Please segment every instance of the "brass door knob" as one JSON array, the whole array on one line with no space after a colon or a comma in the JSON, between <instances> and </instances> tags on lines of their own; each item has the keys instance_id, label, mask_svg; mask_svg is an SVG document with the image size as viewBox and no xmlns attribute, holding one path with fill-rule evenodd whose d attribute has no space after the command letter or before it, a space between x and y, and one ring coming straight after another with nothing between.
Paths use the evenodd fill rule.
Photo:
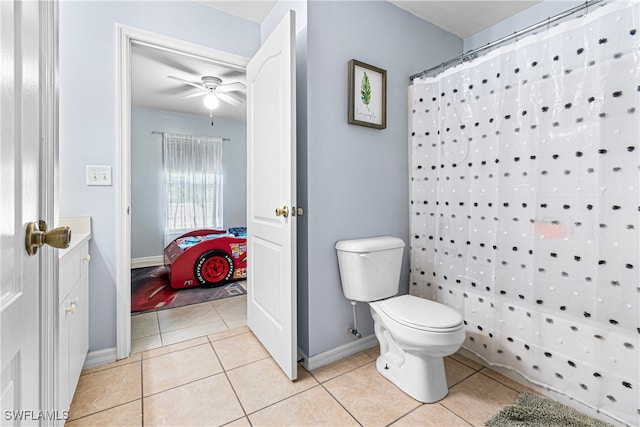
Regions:
<instances>
[{"instance_id":1,"label":"brass door knob","mask_svg":"<svg viewBox=\"0 0 640 427\"><path fill-rule=\"evenodd\" d=\"M282 207L284 208L276 208L275 212L276 216L283 216L286 218L287 218L289 214L289 210L287 206Z\"/></svg>"},{"instance_id":2,"label":"brass door knob","mask_svg":"<svg viewBox=\"0 0 640 427\"><path fill-rule=\"evenodd\" d=\"M69 227L59 227L53 230L47 231L46 228L47 227L46 222L41 220L38 223L32 222L27 225L25 242L27 253L30 255L34 255L37 253L37 249L45 244L61 249L68 248L71 240L71 231Z\"/></svg>"}]
</instances>

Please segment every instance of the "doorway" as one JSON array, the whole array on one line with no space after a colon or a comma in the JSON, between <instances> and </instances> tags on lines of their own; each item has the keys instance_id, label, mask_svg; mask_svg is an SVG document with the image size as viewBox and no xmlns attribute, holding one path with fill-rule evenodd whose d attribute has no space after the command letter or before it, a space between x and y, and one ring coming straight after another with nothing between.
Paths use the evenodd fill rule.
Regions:
<instances>
[{"instance_id":1,"label":"doorway","mask_svg":"<svg viewBox=\"0 0 640 427\"><path fill-rule=\"evenodd\" d=\"M116 181L118 198L117 202L118 216L117 268L118 284L117 341L117 359L127 357L131 351L131 259L136 257L132 249L132 214L136 207L136 201L132 199L133 170L132 141L133 118L136 112L132 104L132 95L135 90L132 68L134 63L132 54L140 49L145 53L148 60L163 58L165 65L174 68L170 75L188 80L197 77L196 63L209 64L221 74L221 69L232 80L244 74L248 59L235 55L152 33L119 25L118 103L119 109L118 116L120 133L117 154L117 172ZM162 145L157 135L152 135L149 130L150 144ZM185 89L178 84L174 90L177 104L182 99L177 92ZM210 117L200 116L206 124L210 126ZM160 100L151 101L151 106L161 106ZM160 115L171 116L170 112L161 110ZM162 133L166 129L152 129ZM179 58L188 58L188 61L179 61ZM161 79L170 80L165 76L160 76ZM217 120L214 114L214 127ZM232 137L228 143L233 143ZM142 113L149 113L148 109Z\"/></svg>"}]
</instances>

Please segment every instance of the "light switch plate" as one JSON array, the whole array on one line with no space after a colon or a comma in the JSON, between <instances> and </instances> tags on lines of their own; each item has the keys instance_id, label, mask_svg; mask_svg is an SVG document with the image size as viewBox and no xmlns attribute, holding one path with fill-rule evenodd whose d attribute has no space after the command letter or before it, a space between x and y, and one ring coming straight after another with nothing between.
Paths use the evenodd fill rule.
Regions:
<instances>
[{"instance_id":1,"label":"light switch plate","mask_svg":"<svg viewBox=\"0 0 640 427\"><path fill-rule=\"evenodd\" d=\"M86 165L86 186L112 186L112 170L111 166L93 165Z\"/></svg>"}]
</instances>

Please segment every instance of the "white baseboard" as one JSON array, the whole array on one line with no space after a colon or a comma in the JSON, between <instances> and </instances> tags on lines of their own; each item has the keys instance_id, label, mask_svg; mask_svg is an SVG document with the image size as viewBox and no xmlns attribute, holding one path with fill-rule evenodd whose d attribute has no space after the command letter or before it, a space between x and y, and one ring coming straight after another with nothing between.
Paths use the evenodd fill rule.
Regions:
<instances>
[{"instance_id":1,"label":"white baseboard","mask_svg":"<svg viewBox=\"0 0 640 427\"><path fill-rule=\"evenodd\" d=\"M158 256L145 257L133 258L131 260L131 269L146 267L155 266L160 266L164 264L164 255Z\"/></svg>"},{"instance_id":2,"label":"white baseboard","mask_svg":"<svg viewBox=\"0 0 640 427\"><path fill-rule=\"evenodd\" d=\"M114 347L88 353L84 364L83 369L85 369L109 363L116 361L116 357L117 353L116 351L116 347Z\"/></svg>"},{"instance_id":3,"label":"white baseboard","mask_svg":"<svg viewBox=\"0 0 640 427\"><path fill-rule=\"evenodd\" d=\"M305 354L299 348L298 352L304 358L303 365L309 371L316 369L351 355L372 347L378 344L378 342L375 335L368 336L343 345L323 353L310 357Z\"/></svg>"}]
</instances>

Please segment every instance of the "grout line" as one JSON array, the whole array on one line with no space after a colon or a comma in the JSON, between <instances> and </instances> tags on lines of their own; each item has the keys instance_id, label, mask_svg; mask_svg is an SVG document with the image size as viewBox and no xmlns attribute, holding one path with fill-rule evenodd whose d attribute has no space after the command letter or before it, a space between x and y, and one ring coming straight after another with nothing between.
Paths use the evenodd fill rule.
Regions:
<instances>
[{"instance_id":1,"label":"grout line","mask_svg":"<svg viewBox=\"0 0 640 427\"><path fill-rule=\"evenodd\" d=\"M484 368L486 367L484 365L480 365L480 368L476 368L472 366L471 366L463 361L456 358L451 355L450 356L446 356L457 362L462 364L471 369L475 371L473 372L478 372ZM463 356L459 355L460 357L464 357L465 359L469 360L471 360ZM456 354L458 353L453 353Z\"/></svg>"},{"instance_id":2,"label":"grout line","mask_svg":"<svg viewBox=\"0 0 640 427\"><path fill-rule=\"evenodd\" d=\"M474 425L465 419L460 415L456 413L449 408L442 404L443 403L438 402L439 405L441 406L446 410L451 413L455 416L459 418L471 426L473 426Z\"/></svg>"},{"instance_id":3,"label":"grout line","mask_svg":"<svg viewBox=\"0 0 640 427\"><path fill-rule=\"evenodd\" d=\"M474 375L480 371L474 371L469 374L465 376L459 380L454 383L448 384L448 387L449 389L454 386L461 383Z\"/></svg>"},{"instance_id":4,"label":"grout line","mask_svg":"<svg viewBox=\"0 0 640 427\"><path fill-rule=\"evenodd\" d=\"M363 426L363 425L354 414L351 413L337 398L337 397L332 394L330 390L329 390L325 387L324 383L320 383L319 385L338 403L358 424L358 425Z\"/></svg>"},{"instance_id":5,"label":"grout line","mask_svg":"<svg viewBox=\"0 0 640 427\"><path fill-rule=\"evenodd\" d=\"M325 383L335 379L345 374L347 374L364 367L372 363L374 363L377 361L374 359L370 361L369 361L364 364L360 366L355 367L344 372L336 375L323 381L318 380L313 373L309 371L319 383ZM317 368L320 369L322 368Z\"/></svg>"},{"instance_id":6,"label":"grout line","mask_svg":"<svg viewBox=\"0 0 640 427\"><path fill-rule=\"evenodd\" d=\"M250 426L252 426L251 422L250 421L247 416L243 416L245 417L240 417L236 419L230 421L226 423L221 425L221 427L230 426L231 424L246 418Z\"/></svg>"},{"instance_id":7,"label":"grout line","mask_svg":"<svg viewBox=\"0 0 640 427\"><path fill-rule=\"evenodd\" d=\"M481 370L477 372L485 377L497 382L502 385L506 387L519 393L523 393L521 392L525 390L519 390L499 380L488 375ZM497 372L496 373L500 375L502 375ZM522 387L527 387L523 385Z\"/></svg>"},{"instance_id":8,"label":"grout line","mask_svg":"<svg viewBox=\"0 0 640 427\"><path fill-rule=\"evenodd\" d=\"M242 334L250 332L250 330L242 331L244 332L239 332L234 335L230 335L223 338L213 339L213 341L211 337L220 333L223 333L228 331L232 331L236 329L239 329L243 327L247 327L245 325L237 327L228 329L228 330L215 333L206 335L204 336L212 343L235 337Z\"/></svg>"},{"instance_id":9,"label":"grout line","mask_svg":"<svg viewBox=\"0 0 640 427\"><path fill-rule=\"evenodd\" d=\"M144 383L143 358L141 353L140 368L140 395L141 415L140 413L141 418L140 423L141 421L141 427L144 427L145 423L144 422L144 389Z\"/></svg>"},{"instance_id":10,"label":"grout line","mask_svg":"<svg viewBox=\"0 0 640 427\"><path fill-rule=\"evenodd\" d=\"M185 383L179 384L170 388L153 393L146 396L144 394L144 389L141 397L144 398L154 396L164 392L190 384L194 383L198 381L218 375L222 374L224 372L224 368L213 348L212 349L220 366L221 371L213 374L204 376ZM197 347L204 346L208 344L212 347L211 342L204 342L196 345L181 349L179 349L157 356L148 359L148 360L156 358L180 351L190 351Z\"/></svg>"},{"instance_id":11,"label":"grout line","mask_svg":"<svg viewBox=\"0 0 640 427\"><path fill-rule=\"evenodd\" d=\"M259 359L253 360L255 361L248 362L242 365L236 366L228 369L223 367L224 370L227 371L231 371L256 363L272 358L270 355L268 355Z\"/></svg>"},{"instance_id":12,"label":"grout line","mask_svg":"<svg viewBox=\"0 0 640 427\"><path fill-rule=\"evenodd\" d=\"M321 386L321 384L317 383L316 384L306 389L300 391L288 396L269 404L250 413L246 416L255 414L263 410L283 402L294 397L311 390L319 386Z\"/></svg>"},{"instance_id":13,"label":"grout line","mask_svg":"<svg viewBox=\"0 0 640 427\"><path fill-rule=\"evenodd\" d=\"M81 377L89 377L97 374L106 373L105 371L126 367L126 366L140 362L142 361L140 360L136 360L138 361L134 361L120 365L107 368L97 371L89 373L83 374L81 374ZM116 362L111 362L114 363ZM75 398L75 393L74 396Z\"/></svg>"},{"instance_id":14,"label":"grout line","mask_svg":"<svg viewBox=\"0 0 640 427\"><path fill-rule=\"evenodd\" d=\"M237 392L235 388L228 375L227 371L224 367L221 360L216 351L214 345L213 347L213 342L210 341L210 345L219 363L223 370L223 373L229 384L242 410L244 414L244 416L248 421L251 426L251 422L249 421L247 412L239 397Z\"/></svg>"},{"instance_id":15,"label":"grout line","mask_svg":"<svg viewBox=\"0 0 640 427\"><path fill-rule=\"evenodd\" d=\"M227 323L226 322L224 318L224 317L221 316L221 319L224 324L227 328L227 330L231 329Z\"/></svg>"},{"instance_id":16,"label":"grout line","mask_svg":"<svg viewBox=\"0 0 640 427\"><path fill-rule=\"evenodd\" d=\"M519 392L497 380L486 375L479 371L476 371L470 376L465 379L466 382L466 380L476 375L481 375L486 378L506 387L517 392ZM474 424L470 421L465 418L460 414L457 413L450 408L447 407L444 403L440 403L441 405L454 414L465 421L466 422L473 426ZM457 383L456 386L460 384L465 381L461 381L461 382Z\"/></svg>"},{"instance_id":17,"label":"grout line","mask_svg":"<svg viewBox=\"0 0 640 427\"><path fill-rule=\"evenodd\" d=\"M135 399L133 400L121 403L111 407L102 409L88 414L83 415L83 416L71 419L71 418L65 420L65 423L69 423L78 421L92 416L103 412L123 406L142 399Z\"/></svg>"},{"instance_id":18,"label":"grout line","mask_svg":"<svg viewBox=\"0 0 640 427\"><path fill-rule=\"evenodd\" d=\"M414 408L397 418L391 421L390 423L386 424L387 427L390 426L414 412L425 405L427 405L425 403L421 402L420 401L420 405Z\"/></svg>"},{"instance_id":19,"label":"grout line","mask_svg":"<svg viewBox=\"0 0 640 427\"><path fill-rule=\"evenodd\" d=\"M112 369L119 368L131 364L136 363L141 361L141 357L139 360L132 360L125 363L124 362L114 366L104 367L109 364L114 364L122 361L123 360L127 360L133 356L129 356L129 358L114 361L107 364L95 366L91 368L83 369L80 375L81 377L95 374ZM90 369L98 368L103 367L102 369L99 369L92 372L84 372ZM136 354L141 354L139 353L133 353Z\"/></svg>"},{"instance_id":20,"label":"grout line","mask_svg":"<svg viewBox=\"0 0 640 427\"><path fill-rule=\"evenodd\" d=\"M455 411L448 407L443 403L438 403L450 412L456 416L461 419L468 424L472 426L474 426L473 422L470 421L460 414L456 413Z\"/></svg>"},{"instance_id":21,"label":"grout line","mask_svg":"<svg viewBox=\"0 0 640 427\"><path fill-rule=\"evenodd\" d=\"M181 348L175 349L159 355L146 357L147 360L152 359L159 357L179 351L185 350L202 345L207 344L207 342L203 342L201 343L194 343L191 345ZM175 343L169 345L146 350L145 352L171 347L170 346L191 341L196 340L200 338L206 338L206 336L201 336L203 337L198 337Z\"/></svg>"},{"instance_id":22,"label":"grout line","mask_svg":"<svg viewBox=\"0 0 640 427\"><path fill-rule=\"evenodd\" d=\"M158 333L161 337L162 331L159 318L158 312L156 310L155 314L157 326ZM161 338L161 342L162 344L162 340Z\"/></svg>"},{"instance_id":23,"label":"grout line","mask_svg":"<svg viewBox=\"0 0 640 427\"><path fill-rule=\"evenodd\" d=\"M188 385L203 380L219 375L223 374L223 371L217 373L209 375L180 384L151 394L142 397L143 399L158 395L168 391Z\"/></svg>"}]
</instances>

